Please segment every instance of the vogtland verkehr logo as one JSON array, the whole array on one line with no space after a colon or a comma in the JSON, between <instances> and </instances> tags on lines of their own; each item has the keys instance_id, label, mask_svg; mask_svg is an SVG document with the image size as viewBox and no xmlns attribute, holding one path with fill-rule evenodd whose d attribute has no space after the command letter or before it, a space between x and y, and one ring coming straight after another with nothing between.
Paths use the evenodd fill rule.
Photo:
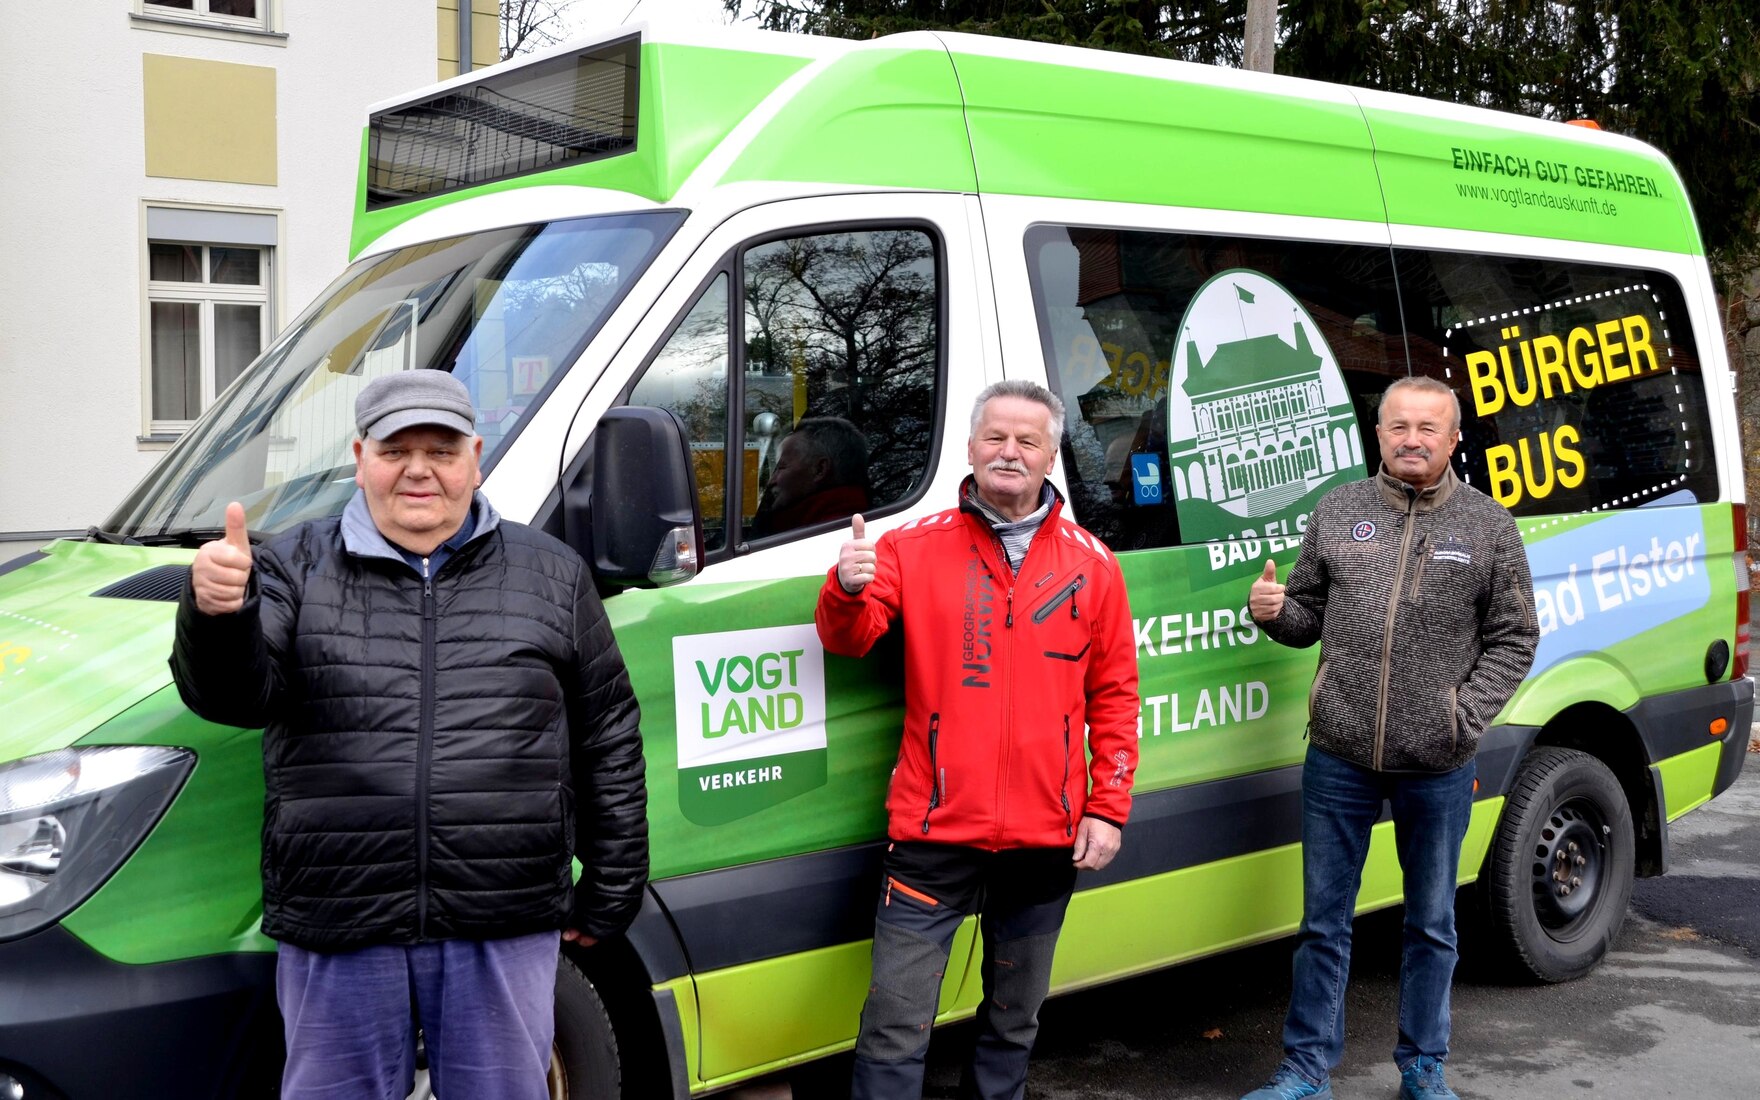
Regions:
<instances>
[{"instance_id":1,"label":"vogtland verkehr logo","mask_svg":"<svg viewBox=\"0 0 1760 1100\"><path fill-rule=\"evenodd\" d=\"M714 825L738 819L823 785L828 778L823 649L811 624L675 637L673 644L679 793L681 813L695 824Z\"/></svg>"}]
</instances>

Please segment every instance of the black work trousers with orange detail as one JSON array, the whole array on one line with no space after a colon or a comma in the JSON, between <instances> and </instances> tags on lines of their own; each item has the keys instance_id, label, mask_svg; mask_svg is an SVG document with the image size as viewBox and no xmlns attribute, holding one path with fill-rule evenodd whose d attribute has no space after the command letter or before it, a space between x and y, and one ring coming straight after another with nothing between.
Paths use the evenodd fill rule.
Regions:
<instances>
[{"instance_id":1,"label":"black work trousers with orange detail","mask_svg":"<svg viewBox=\"0 0 1760 1100\"><path fill-rule=\"evenodd\" d=\"M1071 849L1016 849L997 852L926 842L892 842L887 851L876 918L870 990L862 1012L851 1092L852 1100L917 1100L922 1094L927 1049L953 936L965 916L978 912L983 944L983 1000L976 1013L977 1036L959 1088L962 1100L1020 1100L1024 1095L1029 1058L1038 1027L1038 1012L1048 990L1055 945L1075 883Z\"/></svg>"}]
</instances>

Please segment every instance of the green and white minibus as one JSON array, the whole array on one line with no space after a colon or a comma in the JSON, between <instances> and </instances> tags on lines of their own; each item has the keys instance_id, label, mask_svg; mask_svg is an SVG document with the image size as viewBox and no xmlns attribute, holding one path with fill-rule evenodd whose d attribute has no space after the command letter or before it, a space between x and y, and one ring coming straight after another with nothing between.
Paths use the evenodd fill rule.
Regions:
<instances>
[{"instance_id":1,"label":"green and white minibus","mask_svg":"<svg viewBox=\"0 0 1760 1100\"><path fill-rule=\"evenodd\" d=\"M898 648L855 661L823 653L812 625L815 594L849 527L842 516L787 529L763 521L781 442L804 417L847 419L866 441L868 531L906 525L955 501L973 395L1001 377L1044 382L1070 409L1056 483L1077 520L1120 562L1129 585L1142 686L1138 791L1121 858L1080 883L1056 957L1055 989L1070 991L1288 934L1300 921L1299 764L1316 653L1272 645L1245 613L1248 588L1268 557L1287 570L1317 495L1373 468L1376 395L1408 373L1443 379L1466 410L1457 471L1517 515L1531 557L1542 640L1531 675L1486 736L1462 869L1509 964L1546 981L1593 969L1620 927L1634 876L1665 871L1670 823L1729 787L1740 771L1753 707L1741 460L1730 374L1704 254L1678 173L1651 147L1589 129L1317 83L982 37L920 33L864 41L639 26L449 81L369 112L352 243L356 258L95 530L0 565L0 1068L27 1096L203 1096L248 1091L274 1074L273 945L259 933L260 731L213 727L182 709L167 670L175 599L195 550L240 500L255 538L338 512L352 493L352 399L370 377L420 366L454 371L481 409L486 493L502 513L562 536L592 561L642 706L653 843L653 883L628 937L566 956L558 979L557 1095L696 1096L851 1046L865 989L884 795L902 715ZM946 971L940 1020L971 1016L981 994L969 924ZM1364 910L1399 903L1398 866L1382 825L1363 881Z\"/></svg>"}]
</instances>

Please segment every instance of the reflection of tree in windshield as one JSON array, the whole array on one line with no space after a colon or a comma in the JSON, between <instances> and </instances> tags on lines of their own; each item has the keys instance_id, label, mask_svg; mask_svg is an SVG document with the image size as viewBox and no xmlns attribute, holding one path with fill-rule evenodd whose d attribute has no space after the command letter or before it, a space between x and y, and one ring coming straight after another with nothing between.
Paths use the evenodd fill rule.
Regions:
<instances>
[{"instance_id":1,"label":"reflection of tree in windshield","mask_svg":"<svg viewBox=\"0 0 1760 1100\"><path fill-rule=\"evenodd\" d=\"M903 498L922 470L929 449L936 346L935 264L931 239L924 232L903 230L822 235L778 241L749 250L744 260L747 420L760 411L773 412L786 424L795 423L796 415L841 417L861 426L868 441L872 498L878 502ZM808 408L797 411L797 378L803 379Z\"/></svg>"},{"instance_id":2,"label":"reflection of tree in windshield","mask_svg":"<svg viewBox=\"0 0 1760 1100\"><path fill-rule=\"evenodd\" d=\"M218 525L226 501L244 501L251 530L264 534L340 510L352 493L353 399L377 375L415 368L449 369L470 388L484 441L485 471L520 422L520 414L571 361L683 217L675 213L643 213L511 227L410 246L358 262L229 390L103 526L130 535Z\"/></svg>"}]
</instances>

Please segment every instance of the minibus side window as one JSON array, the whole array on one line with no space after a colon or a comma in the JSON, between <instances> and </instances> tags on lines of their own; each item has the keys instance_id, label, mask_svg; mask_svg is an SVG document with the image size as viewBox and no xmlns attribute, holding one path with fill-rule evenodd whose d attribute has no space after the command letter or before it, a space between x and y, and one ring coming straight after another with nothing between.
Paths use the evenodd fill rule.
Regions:
<instances>
[{"instance_id":1,"label":"minibus side window","mask_svg":"<svg viewBox=\"0 0 1760 1100\"><path fill-rule=\"evenodd\" d=\"M1680 290L1672 277L1659 272L1552 260L1401 250L1395 256L1408 319L1413 372L1442 379L1457 391L1463 410L1463 438L1455 457L1458 474L1520 516L1716 500L1717 477L1698 353Z\"/></svg>"},{"instance_id":2,"label":"minibus side window","mask_svg":"<svg viewBox=\"0 0 1760 1100\"><path fill-rule=\"evenodd\" d=\"M846 523L852 514L892 510L921 492L934 459L941 390L941 270L935 237L922 228L879 228L806 234L754 242L725 263L630 390L629 404L670 408L686 425L703 516L706 552L714 559Z\"/></svg>"},{"instance_id":3,"label":"minibus side window","mask_svg":"<svg viewBox=\"0 0 1760 1100\"><path fill-rule=\"evenodd\" d=\"M815 234L765 242L745 250L740 267L744 310L742 424L748 469L742 514L747 539L768 539L845 522L853 513L885 510L920 491L933 456L939 395L939 275L934 237L920 228L897 228Z\"/></svg>"},{"instance_id":4,"label":"minibus side window","mask_svg":"<svg viewBox=\"0 0 1760 1100\"><path fill-rule=\"evenodd\" d=\"M705 552L712 552L726 547L726 506L727 402L729 330L728 274L720 273L715 278L676 327L633 388L628 404L668 408L682 419L691 450L704 529Z\"/></svg>"},{"instance_id":5,"label":"minibus side window","mask_svg":"<svg viewBox=\"0 0 1760 1100\"><path fill-rule=\"evenodd\" d=\"M1062 468L1077 520L1117 551L1296 534L1317 497L1339 482L1364 476L1374 455L1374 411L1376 395L1406 370L1390 254L1378 247L1041 224L1026 234L1028 268L1049 382L1067 406Z\"/></svg>"}]
</instances>

